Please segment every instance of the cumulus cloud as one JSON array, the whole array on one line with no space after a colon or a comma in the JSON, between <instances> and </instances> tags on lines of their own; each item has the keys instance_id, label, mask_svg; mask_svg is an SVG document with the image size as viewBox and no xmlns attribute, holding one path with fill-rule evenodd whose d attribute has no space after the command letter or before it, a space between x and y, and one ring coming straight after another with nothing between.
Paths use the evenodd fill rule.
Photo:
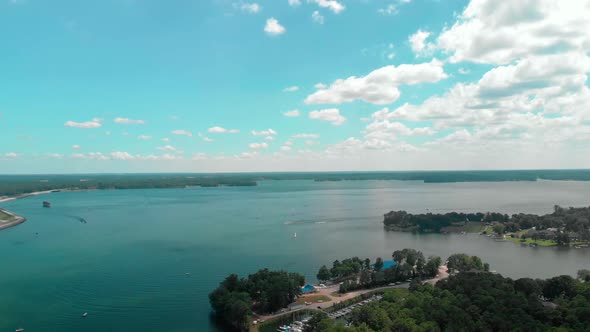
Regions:
<instances>
[{"instance_id":1,"label":"cumulus cloud","mask_svg":"<svg viewBox=\"0 0 590 332\"><path fill-rule=\"evenodd\" d=\"M382 15L388 16L397 14L398 10L397 11L397 6L394 4L390 4L386 6L386 7L378 9L378 13Z\"/></svg>"},{"instance_id":2,"label":"cumulus cloud","mask_svg":"<svg viewBox=\"0 0 590 332\"><path fill-rule=\"evenodd\" d=\"M262 8L258 3L256 3L238 2L233 4L234 8L235 8L244 12L250 13L254 14L259 12L263 9Z\"/></svg>"},{"instance_id":3,"label":"cumulus cloud","mask_svg":"<svg viewBox=\"0 0 590 332\"><path fill-rule=\"evenodd\" d=\"M333 13L338 14L343 11L344 11L346 7L341 3L339 1L333 0L308 0L308 2L314 3L318 5L319 7L326 8L332 11Z\"/></svg>"},{"instance_id":4,"label":"cumulus cloud","mask_svg":"<svg viewBox=\"0 0 590 332\"><path fill-rule=\"evenodd\" d=\"M325 20L325 17L322 15L321 15L319 11L314 11L311 16L313 21L314 22L320 24L324 24Z\"/></svg>"},{"instance_id":5,"label":"cumulus cloud","mask_svg":"<svg viewBox=\"0 0 590 332\"><path fill-rule=\"evenodd\" d=\"M174 130L170 133L172 134L182 136L193 137L193 136L192 132L185 130Z\"/></svg>"},{"instance_id":6,"label":"cumulus cloud","mask_svg":"<svg viewBox=\"0 0 590 332\"><path fill-rule=\"evenodd\" d=\"M283 92L294 92L299 90L299 87L297 86L290 86L292 87L288 87L284 89L283 88Z\"/></svg>"},{"instance_id":7,"label":"cumulus cloud","mask_svg":"<svg viewBox=\"0 0 590 332\"><path fill-rule=\"evenodd\" d=\"M164 151L177 151L177 150L174 146L168 145L161 147L157 147L157 150Z\"/></svg>"},{"instance_id":8,"label":"cumulus cloud","mask_svg":"<svg viewBox=\"0 0 590 332\"><path fill-rule=\"evenodd\" d=\"M250 149L257 150L267 149L268 148L268 144L265 142L261 142L263 143L253 143L249 144Z\"/></svg>"},{"instance_id":9,"label":"cumulus cloud","mask_svg":"<svg viewBox=\"0 0 590 332\"><path fill-rule=\"evenodd\" d=\"M111 158L115 160L134 160L135 158L135 157L127 152L116 151L110 153Z\"/></svg>"},{"instance_id":10,"label":"cumulus cloud","mask_svg":"<svg viewBox=\"0 0 590 332\"><path fill-rule=\"evenodd\" d=\"M153 137L152 136L146 135L142 135L138 136L138 139L141 140L149 140Z\"/></svg>"},{"instance_id":11,"label":"cumulus cloud","mask_svg":"<svg viewBox=\"0 0 590 332\"><path fill-rule=\"evenodd\" d=\"M319 134L303 133L299 133L301 134L296 134L292 136L293 138L298 139L316 139L320 137L320 135Z\"/></svg>"},{"instance_id":12,"label":"cumulus cloud","mask_svg":"<svg viewBox=\"0 0 590 332\"><path fill-rule=\"evenodd\" d=\"M564 1L542 0L510 1L480 0L472 0L463 12L457 22L440 34L437 44L440 48L452 55L450 59L453 62L469 61L478 63L507 64L517 59L535 54L539 55L554 52L558 50L575 50L588 52L590 48L590 7L587 1Z\"/></svg>"},{"instance_id":13,"label":"cumulus cloud","mask_svg":"<svg viewBox=\"0 0 590 332\"><path fill-rule=\"evenodd\" d=\"M81 148L81 146L79 145L72 145L72 149L77 150Z\"/></svg>"},{"instance_id":14,"label":"cumulus cloud","mask_svg":"<svg viewBox=\"0 0 590 332\"><path fill-rule=\"evenodd\" d=\"M291 111L284 112L283 115L287 117L299 117L300 115L300 111L298 110L289 110Z\"/></svg>"},{"instance_id":15,"label":"cumulus cloud","mask_svg":"<svg viewBox=\"0 0 590 332\"><path fill-rule=\"evenodd\" d=\"M5 152L4 157L9 158L14 158L18 157L18 154L14 152L9 152L7 153L6 154Z\"/></svg>"},{"instance_id":16,"label":"cumulus cloud","mask_svg":"<svg viewBox=\"0 0 590 332\"><path fill-rule=\"evenodd\" d=\"M308 114L310 119L318 120L327 121L334 125L338 126L343 124L348 119L341 115L339 109L332 108L330 109L318 110L312 111Z\"/></svg>"},{"instance_id":17,"label":"cumulus cloud","mask_svg":"<svg viewBox=\"0 0 590 332\"><path fill-rule=\"evenodd\" d=\"M144 120L125 118L121 118L119 117L114 119L114 122L120 124L145 124L145 122Z\"/></svg>"},{"instance_id":18,"label":"cumulus cloud","mask_svg":"<svg viewBox=\"0 0 590 332\"><path fill-rule=\"evenodd\" d=\"M301 0L288 0L288 4L293 7L296 7L301 5Z\"/></svg>"},{"instance_id":19,"label":"cumulus cloud","mask_svg":"<svg viewBox=\"0 0 590 332\"><path fill-rule=\"evenodd\" d=\"M336 80L331 86L326 89L319 90L305 98L305 103L310 104L340 104L357 100L362 100L366 102L380 105L392 103L400 97L399 85L412 85L422 83L434 83L448 77L444 71L442 62L434 58L431 62L416 64L404 64L397 66L392 65L383 67L376 70L363 77L358 77L352 76L348 78Z\"/></svg>"},{"instance_id":20,"label":"cumulus cloud","mask_svg":"<svg viewBox=\"0 0 590 332\"><path fill-rule=\"evenodd\" d=\"M268 18L266 22L264 29L265 32L269 35L273 36L277 36L282 34L286 32L286 28L280 24L278 20L274 18Z\"/></svg>"},{"instance_id":21,"label":"cumulus cloud","mask_svg":"<svg viewBox=\"0 0 590 332\"><path fill-rule=\"evenodd\" d=\"M239 130L237 129L227 129L223 127L217 126L216 126L209 128L208 131L210 133L218 134L229 133L233 134L235 133L239 133Z\"/></svg>"},{"instance_id":22,"label":"cumulus cloud","mask_svg":"<svg viewBox=\"0 0 590 332\"><path fill-rule=\"evenodd\" d=\"M274 130L270 128L269 129L260 131L252 130L251 133L252 135L257 136L262 136L277 135L277 132Z\"/></svg>"},{"instance_id":23,"label":"cumulus cloud","mask_svg":"<svg viewBox=\"0 0 590 332\"><path fill-rule=\"evenodd\" d=\"M326 84L320 83L318 83L314 85L314 88L319 89L324 89L328 87Z\"/></svg>"},{"instance_id":24,"label":"cumulus cloud","mask_svg":"<svg viewBox=\"0 0 590 332\"><path fill-rule=\"evenodd\" d=\"M429 55L435 47L434 43L427 42L427 40L431 34L430 32L421 30L419 30L408 38L411 46L412 51L416 54L416 57L421 56Z\"/></svg>"},{"instance_id":25,"label":"cumulus cloud","mask_svg":"<svg viewBox=\"0 0 590 332\"><path fill-rule=\"evenodd\" d=\"M89 129L98 128L102 126L101 121L102 123L102 119L96 118L93 119L89 121L83 122L67 121L64 125L67 127L79 128L84 129Z\"/></svg>"}]
</instances>

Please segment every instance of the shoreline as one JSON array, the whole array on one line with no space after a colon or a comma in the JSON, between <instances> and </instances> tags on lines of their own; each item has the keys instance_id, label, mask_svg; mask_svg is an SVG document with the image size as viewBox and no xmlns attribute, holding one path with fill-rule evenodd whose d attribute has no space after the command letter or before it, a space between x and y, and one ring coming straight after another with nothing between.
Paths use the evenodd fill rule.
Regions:
<instances>
[{"instance_id":1,"label":"shoreline","mask_svg":"<svg viewBox=\"0 0 590 332\"><path fill-rule=\"evenodd\" d=\"M6 229L13 227L25 222L27 219L24 217L18 215L10 211L0 208L0 212L7 215L12 216L13 219L11 220L4 221L0 221L0 231Z\"/></svg>"}]
</instances>

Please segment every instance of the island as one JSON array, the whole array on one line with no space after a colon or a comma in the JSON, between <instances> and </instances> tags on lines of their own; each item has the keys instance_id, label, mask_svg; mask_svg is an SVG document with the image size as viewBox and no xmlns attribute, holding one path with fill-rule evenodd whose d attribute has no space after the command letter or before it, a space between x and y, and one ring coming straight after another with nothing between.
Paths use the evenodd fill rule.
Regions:
<instances>
[{"instance_id":1,"label":"island","mask_svg":"<svg viewBox=\"0 0 590 332\"><path fill-rule=\"evenodd\" d=\"M26 221L26 218L25 218L14 213L0 208L0 230L7 229L7 228L15 226L22 223Z\"/></svg>"},{"instance_id":2,"label":"island","mask_svg":"<svg viewBox=\"0 0 590 332\"><path fill-rule=\"evenodd\" d=\"M489 236L499 241L510 241L533 246L587 247L590 243L590 207L571 208L565 208L555 205L552 213L543 215L525 214L524 213L509 215L495 212L477 213L468 213L454 212L443 214L428 213L422 214L411 214L405 211L392 211L385 214L383 222L386 230L425 233L471 233L475 232Z\"/></svg>"},{"instance_id":3,"label":"island","mask_svg":"<svg viewBox=\"0 0 590 332\"><path fill-rule=\"evenodd\" d=\"M546 331L552 330L567 331L586 330L590 323L590 270L579 270L577 279L566 275L558 276L545 280L526 278L514 280L489 271L489 266L478 257L465 254L456 254L449 256L444 265L439 257L425 258L421 252L411 249L394 251L391 261L378 258L373 262L355 257L333 262L331 269L323 265L318 272L318 285L305 285L304 277L296 273L263 269L243 279L232 273L208 296L215 316L241 331L363 332L382 331Z\"/></svg>"}]
</instances>

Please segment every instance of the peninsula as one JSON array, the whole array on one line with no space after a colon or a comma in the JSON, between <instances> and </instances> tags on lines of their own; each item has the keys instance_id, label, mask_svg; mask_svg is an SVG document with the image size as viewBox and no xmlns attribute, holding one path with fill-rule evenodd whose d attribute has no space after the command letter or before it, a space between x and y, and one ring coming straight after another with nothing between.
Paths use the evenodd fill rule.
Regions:
<instances>
[{"instance_id":1,"label":"peninsula","mask_svg":"<svg viewBox=\"0 0 590 332\"><path fill-rule=\"evenodd\" d=\"M17 225L22 223L26 221L26 218L17 215L9 211L0 208L0 230L6 229Z\"/></svg>"},{"instance_id":2,"label":"peninsula","mask_svg":"<svg viewBox=\"0 0 590 332\"><path fill-rule=\"evenodd\" d=\"M587 246L590 242L590 207L574 208L563 208L556 205L552 213L541 215L519 213L511 215L493 212L481 213L466 213L454 212L443 214L428 213L424 214L411 214L405 211L392 211L385 214L383 222L386 230L425 233L465 233L470 232L493 236L500 240L509 240L526 244L552 246Z\"/></svg>"}]
</instances>

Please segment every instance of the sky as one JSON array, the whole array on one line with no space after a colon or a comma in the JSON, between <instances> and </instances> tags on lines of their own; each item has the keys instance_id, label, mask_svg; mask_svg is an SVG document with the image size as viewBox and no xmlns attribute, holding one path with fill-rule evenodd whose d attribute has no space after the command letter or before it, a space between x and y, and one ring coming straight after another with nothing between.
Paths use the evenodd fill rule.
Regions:
<instances>
[{"instance_id":1,"label":"sky","mask_svg":"<svg viewBox=\"0 0 590 332\"><path fill-rule=\"evenodd\" d=\"M40 173L227 172L312 171L585 168L590 167L590 0L447 0L114 0L92 1L62 0L0 0L0 174Z\"/></svg>"}]
</instances>

